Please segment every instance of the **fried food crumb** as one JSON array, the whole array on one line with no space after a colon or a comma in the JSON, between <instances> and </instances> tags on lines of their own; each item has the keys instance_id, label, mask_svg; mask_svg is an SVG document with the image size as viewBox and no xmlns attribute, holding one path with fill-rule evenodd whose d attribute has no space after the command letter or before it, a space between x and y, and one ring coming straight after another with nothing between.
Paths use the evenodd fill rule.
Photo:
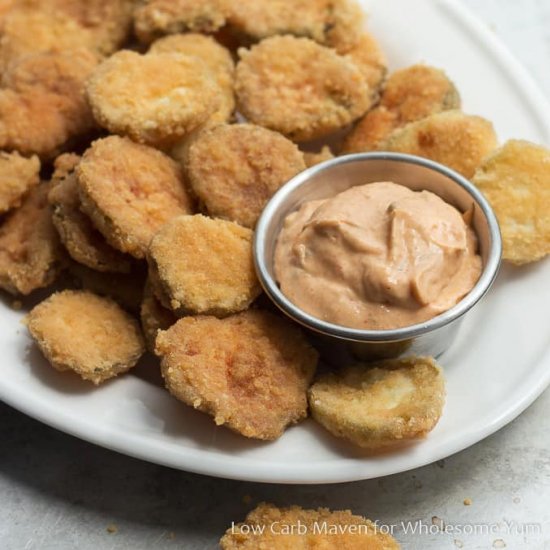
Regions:
<instances>
[{"instance_id":1,"label":"fried food crumb","mask_svg":"<svg viewBox=\"0 0 550 550\"><path fill-rule=\"evenodd\" d=\"M503 242L503 258L518 265L540 260L550 253L550 150L523 140L510 140L486 159L475 173L473 183L479 188L489 201L499 221Z\"/></svg>"},{"instance_id":2,"label":"fried food crumb","mask_svg":"<svg viewBox=\"0 0 550 550\"><path fill-rule=\"evenodd\" d=\"M118 528L116 525L112 524L111 524L107 526L106 531L110 534L114 534L118 532Z\"/></svg>"},{"instance_id":3,"label":"fried food crumb","mask_svg":"<svg viewBox=\"0 0 550 550\"><path fill-rule=\"evenodd\" d=\"M123 310L111 299L101 297L86 291L65 290L54 294L34 308L27 317L26 324L32 336L45 356L54 368L60 371L72 370L83 378L97 385L132 368L144 352L143 338L137 321Z\"/></svg>"},{"instance_id":4,"label":"fried food crumb","mask_svg":"<svg viewBox=\"0 0 550 550\"><path fill-rule=\"evenodd\" d=\"M379 145L379 149L388 151L404 153L420 156L438 162L455 170L467 178L472 178L484 159L497 147L497 137L492 123L482 117L467 115L459 111L445 111L412 123L392 133L388 139Z\"/></svg>"},{"instance_id":5,"label":"fried food crumb","mask_svg":"<svg viewBox=\"0 0 550 550\"><path fill-rule=\"evenodd\" d=\"M4 152L0 152L0 213L4 213L13 208L20 206L24 196L28 191L39 183L40 161L37 156L26 158L20 155L16 152L10 153Z\"/></svg>"},{"instance_id":6,"label":"fried food crumb","mask_svg":"<svg viewBox=\"0 0 550 550\"><path fill-rule=\"evenodd\" d=\"M406 359L388 360L368 365L349 366L338 373L330 373L323 376L313 384L309 391L309 402L313 418L335 435L370 450L384 449L405 441L425 437L436 425L441 415L445 397L444 381L442 371L432 358L411 357Z\"/></svg>"},{"instance_id":7,"label":"fried food crumb","mask_svg":"<svg viewBox=\"0 0 550 550\"><path fill-rule=\"evenodd\" d=\"M160 36L186 32L201 33L210 33L220 29L226 22L226 12L223 0L149 0L135 11L134 27L136 35L140 41L147 44Z\"/></svg>"},{"instance_id":8,"label":"fried food crumb","mask_svg":"<svg viewBox=\"0 0 550 550\"><path fill-rule=\"evenodd\" d=\"M224 425L247 437L272 441L281 436L286 426L300 421L307 416L306 391L316 368L318 354L307 342L299 329L282 318L261 310L249 310L223 319L207 316L182 318L168 330L159 332L156 341L156 353L161 359L162 373L169 391L181 401L212 416L217 425Z\"/></svg>"},{"instance_id":9,"label":"fried food crumb","mask_svg":"<svg viewBox=\"0 0 550 550\"><path fill-rule=\"evenodd\" d=\"M379 105L358 122L356 126L346 139L342 152L351 153L374 150L395 130L409 123L417 121L438 112L460 108L460 96L454 84L442 70L426 65L418 64L395 71L388 79L383 88ZM360 63L363 55L367 55L360 50L354 55L350 54L355 61Z\"/></svg>"},{"instance_id":10,"label":"fried food crumb","mask_svg":"<svg viewBox=\"0 0 550 550\"><path fill-rule=\"evenodd\" d=\"M121 50L99 65L89 79L86 90L93 113L98 123L112 133L127 135L137 142L166 147L191 132L207 120L219 107L221 102L219 86L209 71L196 57L173 53L162 53L142 55L128 50Z\"/></svg>"},{"instance_id":11,"label":"fried food crumb","mask_svg":"<svg viewBox=\"0 0 550 550\"><path fill-rule=\"evenodd\" d=\"M228 529L220 541L221 550L257 550L261 548L272 550L284 550L298 548L320 549L339 548L351 550L399 550L399 544L391 535L382 533L373 522L360 516L352 514L350 510L332 511L326 508L306 509L296 506L281 509L269 503L261 503L247 515L245 521Z\"/></svg>"},{"instance_id":12,"label":"fried food crumb","mask_svg":"<svg viewBox=\"0 0 550 550\"><path fill-rule=\"evenodd\" d=\"M334 155L330 147L325 145L319 152L304 152L304 157L305 163L308 168L334 158Z\"/></svg>"},{"instance_id":13,"label":"fried food crumb","mask_svg":"<svg viewBox=\"0 0 550 550\"><path fill-rule=\"evenodd\" d=\"M20 294L27 295L36 289L46 287L54 281L61 269L62 250L57 233L52 222L51 211L47 199L49 187L44 183L32 189L24 200L21 207L9 213L0 227L0 287L12 294Z\"/></svg>"},{"instance_id":14,"label":"fried food crumb","mask_svg":"<svg viewBox=\"0 0 550 550\"><path fill-rule=\"evenodd\" d=\"M234 221L246 227L253 228L267 201L279 188L306 167L302 155L297 146L278 133L250 124L237 124L235 125L220 125L200 133L188 147L185 162L185 166L191 187L201 204L210 215Z\"/></svg>"},{"instance_id":15,"label":"fried food crumb","mask_svg":"<svg viewBox=\"0 0 550 550\"><path fill-rule=\"evenodd\" d=\"M344 127L364 114L371 104L367 82L358 67L348 59L306 38L296 38L292 36L276 36L264 40L249 50L239 49L241 59L237 66L235 86L239 108L247 119L254 123L280 132L293 140L302 141L326 136Z\"/></svg>"},{"instance_id":16,"label":"fried food crumb","mask_svg":"<svg viewBox=\"0 0 550 550\"><path fill-rule=\"evenodd\" d=\"M128 139L115 136L110 136L94 142L86 152L77 168L77 176L82 210L88 216L110 245L139 259L144 257L152 237L168 220L179 215L192 213L192 205L190 197L185 187L182 171L179 165L165 154L148 146L135 143Z\"/></svg>"},{"instance_id":17,"label":"fried food crumb","mask_svg":"<svg viewBox=\"0 0 550 550\"><path fill-rule=\"evenodd\" d=\"M246 309L260 293L260 286L254 270L252 252L252 231L232 222L219 219L211 219L201 215L177 217L169 222L153 237L148 251L149 274L155 293L165 307L169 308L181 315L190 314L203 314L223 316Z\"/></svg>"},{"instance_id":18,"label":"fried food crumb","mask_svg":"<svg viewBox=\"0 0 550 550\"><path fill-rule=\"evenodd\" d=\"M465 506L469 506L472 505L472 500L469 498L465 498L463 502L463 503Z\"/></svg>"}]
</instances>

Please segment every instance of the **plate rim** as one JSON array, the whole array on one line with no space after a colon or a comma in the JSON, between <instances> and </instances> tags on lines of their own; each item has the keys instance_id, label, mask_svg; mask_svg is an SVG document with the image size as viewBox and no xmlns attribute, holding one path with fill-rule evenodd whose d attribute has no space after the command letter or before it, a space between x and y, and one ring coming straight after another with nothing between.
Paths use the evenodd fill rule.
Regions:
<instances>
[{"instance_id":1,"label":"plate rim","mask_svg":"<svg viewBox=\"0 0 550 550\"><path fill-rule=\"evenodd\" d=\"M296 463L278 465L277 471L272 471L273 464L261 465L254 459L211 452L203 450L199 462L195 455L197 450L172 442L164 447L165 456L160 456L158 446L142 436L91 423L85 419L75 418L55 410L54 403L41 399L27 400L24 392L16 386L0 382L0 399L17 410L47 425L78 438L134 458L193 473L234 480L265 483L294 484L324 484L350 482L377 478L412 470L451 456L485 439L515 419L537 399L550 384L550 369L534 370L539 374L524 377L522 387L526 387L520 398L512 399L513 403L506 402L491 414L491 419L481 427L446 441L431 456L415 461L414 457L403 467L388 466L387 471L371 475L364 471L364 464L341 471L330 462L340 465L348 460L355 463L357 459L344 457L325 461L317 465ZM489 28L472 13L468 7L457 0L438 0L438 4L449 10L462 25L480 39L488 50L515 80L522 82L522 90L532 105L536 105L536 112L550 137L550 104L539 86L528 71ZM535 365L550 364L550 348L539 357Z\"/></svg>"}]
</instances>

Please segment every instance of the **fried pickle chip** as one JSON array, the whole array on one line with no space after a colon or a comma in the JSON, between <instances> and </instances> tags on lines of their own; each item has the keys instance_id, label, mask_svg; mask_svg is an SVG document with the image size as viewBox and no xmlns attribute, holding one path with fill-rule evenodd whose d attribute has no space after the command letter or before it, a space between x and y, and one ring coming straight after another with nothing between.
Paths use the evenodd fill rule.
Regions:
<instances>
[{"instance_id":1,"label":"fried pickle chip","mask_svg":"<svg viewBox=\"0 0 550 550\"><path fill-rule=\"evenodd\" d=\"M141 324L144 335L147 349L154 354L156 338L159 330L166 330L176 323L177 318L172 311L164 307L156 297L148 280L145 286L142 303L141 302L140 314Z\"/></svg>"},{"instance_id":2,"label":"fried pickle chip","mask_svg":"<svg viewBox=\"0 0 550 550\"><path fill-rule=\"evenodd\" d=\"M181 315L190 314L202 314L223 316L246 309L261 292L260 286L255 273L252 255L252 231L235 223L219 219L211 219L201 215L181 216L170 221L153 237L148 252L149 274L155 293L165 307L169 308Z\"/></svg>"},{"instance_id":3,"label":"fried pickle chip","mask_svg":"<svg viewBox=\"0 0 550 550\"><path fill-rule=\"evenodd\" d=\"M346 139L343 149L344 153L350 153L373 150L395 130L411 122L417 121L437 112L460 108L460 97L454 84L442 70L430 66L419 64L395 71L388 79L383 89L379 105L365 116L356 126ZM349 53L355 62L361 64L362 59L367 60L368 46L363 51L359 45L355 52Z\"/></svg>"},{"instance_id":4,"label":"fried pickle chip","mask_svg":"<svg viewBox=\"0 0 550 550\"><path fill-rule=\"evenodd\" d=\"M182 172L178 164L160 151L118 136L110 136L94 142L84 155L77 169L77 174L81 207L84 213L89 216L95 226L103 235L112 247L138 258L143 258L153 235L169 220L178 215L192 213L192 204L184 184Z\"/></svg>"},{"instance_id":5,"label":"fried pickle chip","mask_svg":"<svg viewBox=\"0 0 550 550\"><path fill-rule=\"evenodd\" d=\"M367 82L373 102L377 100L385 77L387 72L387 63L386 58L379 44L371 34L364 32L353 46L343 52L361 71Z\"/></svg>"},{"instance_id":6,"label":"fried pickle chip","mask_svg":"<svg viewBox=\"0 0 550 550\"><path fill-rule=\"evenodd\" d=\"M210 215L234 221L244 226L253 228L264 206L271 196L285 183L298 173L306 168L303 157L297 146L281 135L270 130L250 124L237 124L233 125L220 125L200 133L188 147L185 162L186 171L193 191L202 205Z\"/></svg>"},{"instance_id":7,"label":"fried pickle chip","mask_svg":"<svg viewBox=\"0 0 550 550\"><path fill-rule=\"evenodd\" d=\"M189 32L198 33L213 32L221 28L225 23L226 17L225 0L148 0L144 5L138 8L135 12L134 28L136 35L141 42L148 44L157 38L165 35Z\"/></svg>"},{"instance_id":8,"label":"fried pickle chip","mask_svg":"<svg viewBox=\"0 0 550 550\"><path fill-rule=\"evenodd\" d=\"M227 122L232 119L235 108L234 79L234 63L230 52L213 38L208 36L192 33L187 34L176 34L162 38L154 42L149 49L149 53L177 53L198 58L205 67L210 70L214 79L218 83L221 105L208 119L205 124L214 124Z\"/></svg>"},{"instance_id":9,"label":"fried pickle chip","mask_svg":"<svg viewBox=\"0 0 550 550\"><path fill-rule=\"evenodd\" d=\"M63 166L57 168L52 179L53 186L49 193L48 198L53 210L52 219L62 242L71 257L76 261L93 269L104 272L130 272L132 265L131 257L124 254L108 245L104 237L93 225L91 221L80 209L81 205L78 190L78 183L74 171L70 171L58 180L60 175L72 161L72 157L66 161L63 155L57 159Z\"/></svg>"},{"instance_id":10,"label":"fried pickle chip","mask_svg":"<svg viewBox=\"0 0 550 550\"><path fill-rule=\"evenodd\" d=\"M550 253L550 151L546 148L521 140L510 140L492 154L483 162L474 175L473 182L486 196L494 210L499 222L503 241L503 258L517 264L522 264L539 260Z\"/></svg>"},{"instance_id":11,"label":"fried pickle chip","mask_svg":"<svg viewBox=\"0 0 550 550\"><path fill-rule=\"evenodd\" d=\"M348 367L337 373L329 373L319 378L309 389L308 396L312 416L329 431L336 436L346 439L357 445L372 450L382 450L407 441L425 437L436 425L441 415L445 398L444 378L441 370L432 358L412 357L413 358L386 360L376 363Z\"/></svg>"},{"instance_id":12,"label":"fried pickle chip","mask_svg":"<svg viewBox=\"0 0 550 550\"><path fill-rule=\"evenodd\" d=\"M40 160L35 156L27 158L21 156L16 152L12 153L0 152L0 213L4 213L13 208L20 206L23 198L29 190L39 184Z\"/></svg>"},{"instance_id":13,"label":"fried pickle chip","mask_svg":"<svg viewBox=\"0 0 550 550\"><path fill-rule=\"evenodd\" d=\"M156 352L161 358L162 373L169 391L181 401L212 416L217 425L224 425L246 437L268 440L279 438L287 425L300 421L307 416L306 391L316 368L318 354L307 342L299 329L282 318L260 310L250 310L221 320L210 316L188 317L181 319L169 329L158 333L156 341Z\"/></svg>"},{"instance_id":14,"label":"fried pickle chip","mask_svg":"<svg viewBox=\"0 0 550 550\"><path fill-rule=\"evenodd\" d=\"M99 65L88 81L87 92L91 107L97 122L111 132L130 136L134 141L162 146L173 143L202 124L220 107L221 101L219 87L209 71L197 57L171 53L164 53L141 55L127 49L118 52Z\"/></svg>"},{"instance_id":15,"label":"fried pickle chip","mask_svg":"<svg viewBox=\"0 0 550 550\"><path fill-rule=\"evenodd\" d=\"M90 131L95 125L91 111L87 103L84 91L84 83L97 64L97 57L88 50L81 49L68 52L31 54L10 65L8 70L2 74L0 94L0 148L17 150L26 155L36 154L42 158L49 159L55 156L76 138Z\"/></svg>"},{"instance_id":16,"label":"fried pickle chip","mask_svg":"<svg viewBox=\"0 0 550 550\"><path fill-rule=\"evenodd\" d=\"M334 155L329 147L325 145L319 152L304 152L304 159L305 163L308 168L334 158Z\"/></svg>"},{"instance_id":17,"label":"fried pickle chip","mask_svg":"<svg viewBox=\"0 0 550 550\"><path fill-rule=\"evenodd\" d=\"M138 322L111 300L85 291L67 290L54 294L34 308L27 317L26 322L29 331L45 356L54 368L60 371L70 370L97 385L132 368L144 352L144 343Z\"/></svg>"},{"instance_id":18,"label":"fried pickle chip","mask_svg":"<svg viewBox=\"0 0 550 550\"><path fill-rule=\"evenodd\" d=\"M61 268L62 251L57 233L52 223L51 212L47 199L48 185L42 184L30 190L21 207L9 213L0 227L0 287L10 293L26 295L37 289L50 285L56 278Z\"/></svg>"},{"instance_id":19,"label":"fried pickle chip","mask_svg":"<svg viewBox=\"0 0 550 550\"><path fill-rule=\"evenodd\" d=\"M471 178L484 159L497 147L497 137L492 123L482 117L467 115L459 111L446 111L425 118L417 122L412 123L391 134L389 138L379 145L379 149L389 151L411 154L427 158L445 165L455 170L467 178Z\"/></svg>"},{"instance_id":20,"label":"fried pickle chip","mask_svg":"<svg viewBox=\"0 0 550 550\"><path fill-rule=\"evenodd\" d=\"M237 2L227 2L227 21L233 32L244 38L246 42L257 41L276 35L283 34L309 38L320 44L336 48L339 52L348 49L357 43L361 34L365 16L355 0L261 0L241 0Z\"/></svg>"},{"instance_id":21,"label":"fried pickle chip","mask_svg":"<svg viewBox=\"0 0 550 550\"><path fill-rule=\"evenodd\" d=\"M239 108L243 115L252 122L280 132L294 140L302 141L325 136L345 126L365 113L371 103L367 82L356 65L348 59L308 39L289 36L276 36L264 40L249 50L239 49L241 59L237 66L235 84Z\"/></svg>"},{"instance_id":22,"label":"fried pickle chip","mask_svg":"<svg viewBox=\"0 0 550 550\"><path fill-rule=\"evenodd\" d=\"M382 533L375 523L358 515L353 515L350 510L332 511L326 508L306 509L296 506L281 509L269 503L261 503L247 515L245 521L228 529L220 541L221 550L304 550L308 549L331 550L399 550L400 546L392 536Z\"/></svg>"},{"instance_id":23,"label":"fried pickle chip","mask_svg":"<svg viewBox=\"0 0 550 550\"><path fill-rule=\"evenodd\" d=\"M48 52L59 52L76 50L82 48L94 49L93 38L91 33L80 25L73 19L63 14L49 11L43 9L27 8L23 7L10 11L5 19L0 40L0 66L5 70L11 63L19 60L29 54Z\"/></svg>"}]
</instances>

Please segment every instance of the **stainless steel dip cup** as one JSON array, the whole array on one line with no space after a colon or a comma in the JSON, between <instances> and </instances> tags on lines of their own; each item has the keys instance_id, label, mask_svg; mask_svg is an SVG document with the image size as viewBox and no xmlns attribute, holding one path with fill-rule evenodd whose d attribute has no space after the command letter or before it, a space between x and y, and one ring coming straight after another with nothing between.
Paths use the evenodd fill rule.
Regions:
<instances>
[{"instance_id":1,"label":"stainless steel dip cup","mask_svg":"<svg viewBox=\"0 0 550 550\"><path fill-rule=\"evenodd\" d=\"M282 187L267 204L257 224L254 242L254 258L257 274L266 293L281 311L307 329L325 360L339 365L359 360L370 360L407 355L427 355L438 357L449 347L456 335L464 315L486 294L496 277L500 266L502 246L498 222L489 204L475 186L462 176L447 167L423 158L397 153L375 152L338 157L313 167L299 174ZM351 187L379 181L391 181L413 189L431 191L463 213L473 209L472 226L477 235L479 250L483 263L483 271L474 288L457 304L443 313L425 322L401 328L384 330L364 330L346 327L321 320L298 308L282 293L275 279L273 263L275 246L285 218L307 201L331 197Z\"/></svg>"}]
</instances>

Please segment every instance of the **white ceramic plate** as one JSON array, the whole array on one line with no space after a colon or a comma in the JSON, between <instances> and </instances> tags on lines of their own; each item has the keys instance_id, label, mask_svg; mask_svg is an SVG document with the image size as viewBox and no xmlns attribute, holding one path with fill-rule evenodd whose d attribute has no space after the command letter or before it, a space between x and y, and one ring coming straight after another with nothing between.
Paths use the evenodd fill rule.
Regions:
<instances>
[{"instance_id":1,"label":"white ceramic plate","mask_svg":"<svg viewBox=\"0 0 550 550\"><path fill-rule=\"evenodd\" d=\"M269 444L246 440L223 428L216 428L210 418L176 401L162 388L144 379L148 369L154 378L157 368L151 359L139 367L142 376L125 375L96 389L70 375L60 374L47 365L19 322L22 315L0 304L0 344L3 355L0 380L0 397L25 413L66 432L122 453L184 470L228 478L279 483L326 483L372 478L408 470L439 460L478 442L517 417L550 383L550 326L547 319L550 306L550 261L519 269L504 268L490 294L469 315L453 348L441 360L447 377L448 397L443 418L428 439L410 448L373 459L334 438L310 420L288 430L280 440ZM364 4L370 15L369 26L385 48L393 69L420 61L445 68L460 90L465 110L492 119L502 141L513 136L550 144L550 110L532 80L489 31L453 0L364 0Z\"/></svg>"}]
</instances>

